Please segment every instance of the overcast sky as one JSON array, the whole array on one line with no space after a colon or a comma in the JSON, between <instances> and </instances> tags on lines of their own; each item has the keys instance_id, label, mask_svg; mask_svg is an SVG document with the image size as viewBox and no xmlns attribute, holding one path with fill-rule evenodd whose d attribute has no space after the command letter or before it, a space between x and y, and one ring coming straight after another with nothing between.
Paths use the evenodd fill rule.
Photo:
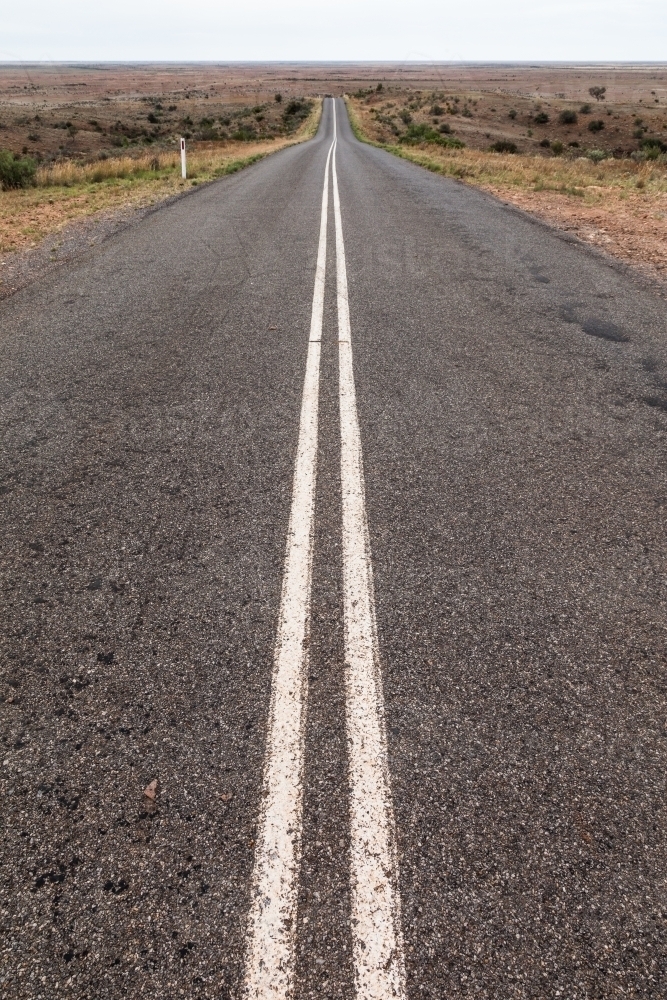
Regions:
<instances>
[{"instance_id":1,"label":"overcast sky","mask_svg":"<svg viewBox=\"0 0 667 1000\"><path fill-rule=\"evenodd\" d=\"M113 0L109 3L86 0L33 0L25 4L4 0L0 14L0 60L170 60L332 60L667 61L667 0L485 0L310 0L233 0Z\"/></svg>"}]
</instances>

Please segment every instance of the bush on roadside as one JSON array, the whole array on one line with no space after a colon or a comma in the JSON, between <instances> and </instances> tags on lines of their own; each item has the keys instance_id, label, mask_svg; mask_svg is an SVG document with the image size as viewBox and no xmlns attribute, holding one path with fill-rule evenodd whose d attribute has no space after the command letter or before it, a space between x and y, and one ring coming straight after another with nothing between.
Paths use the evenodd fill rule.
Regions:
<instances>
[{"instance_id":1,"label":"bush on roadside","mask_svg":"<svg viewBox=\"0 0 667 1000\"><path fill-rule=\"evenodd\" d=\"M420 124L411 123L408 127L406 132L400 137L399 142L403 144L414 145L421 143L434 143L441 146L452 148L463 148L464 144L459 140L434 129L426 123Z\"/></svg>"},{"instance_id":2,"label":"bush on roadside","mask_svg":"<svg viewBox=\"0 0 667 1000\"><path fill-rule=\"evenodd\" d=\"M641 144L642 151L647 159L655 160L664 153L667 152L667 144L658 138L656 137L650 137L643 140Z\"/></svg>"},{"instance_id":3,"label":"bush on roadside","mask_svg":"<svg viewBox=\"0 0 667 1000\"><path fill-rule=\"evenodd\" d=\"M558 156L562 155L564 148L563 144L560 140L556 140L551 143L551 150L554 156Z\"/></svg>"},{"instance_id":4,"label":"bush on roadside","mask_svg":"<svg viewBox=\"0 0 667 1000\"><path fill-rule=\"evenodd\" d=\"M548 148L550 147L550 140L547 138L545 138L541 140L539 144L541 147Z\"/></svg>"},{"instance_id":5,"label":"bush on roadside","mask_svg":"<svg viewBox=\"0 0 667 1000\"><path fill-rule=\"evenodd\" d=\"M559 118L560 122L567 125L571 124L575 124L577 121L577 116L576 112L570 109L565 109L560 113Z\"/></svg>"},{"instance_id":6,"label":"bush on roadside","mask_svg":"<svg viewBox=\"0 0 667 1000\"><path fill-rule=\"evenodd\" d=\"M25 188L34 184L36 167L35 161L29 157L20 158L6 150L0 150L0 187L4 190Z\"/></svg>"},{"instance_id":7,"label":"bush on roadside","mask_svg":"<svg viewBox=\"0 0 667 1000\"><path fill-rule=\"evenodd\" d=\"M499 140L491 145L490 150L501 153L517 154L517 147L515 143L507 140Z\"/></svg>"},{"instance_id":8,"label":"bush on roadside","mask_svg":"<svg viewBox=\"0 0 667 1000\"><path fill-rule=\"evenodd\" d=\"M542 111L535 116L534 121L537 124L547 124L549 121L549 116L546 112Z\"/></svg>"},{"instance_id":9,"label":"bush on roadside","mask_svg":"<svg viewBox=\"0 0 667 1000\"><path fill-rule=\"evenodd\" d=\"M312 101L294 99L288 102L283 113L283 120L285 128L289 132L293 132L308 118L313 106Z\"/></svg>"},{"instance_id":10,"label":"bush on roadside","mask_svg":"<svg viewBox=\"0 0 667 1000\"><path fill-rule=\"evenodd\" d=\"M590 113L592 109L591 110L591 105L588 103L584 103L580 108L580 113L586 115Z\"/></svg>"},{"instance_id":11,"label":"bush on roadside","mask_svg":"<svg viewBox=\"0 0 667 1000\"><path fill-rule=\"evenodd\" d=\"M255 141L257 138L256 132L252 129L244 126L232 133L231 138L236 141L247 142Z\"/></svg>"},{"instance_id":12,"label":"bush on roadside","mask_svg":"<svg viewBox=\"0 0 667 1000\"><path fill-rule=\"evenodd\" d=\"M608 158L607 152L603 150L593 149L587 151L586 155L588 159L595 163L599 163Z\"/></svg>"},{"instance_id":13,"label":"bush on roadside","mask_svg":"<svg viewBox=\"0 0 667 1000\"><path fill-rule=\"evenodd\" d=\"M605 126L603 121L599 119L595 120L591 120L588 124L588 128L591 132L595 133L599 132L603 130Z\"/></svg>"}]
</instances>

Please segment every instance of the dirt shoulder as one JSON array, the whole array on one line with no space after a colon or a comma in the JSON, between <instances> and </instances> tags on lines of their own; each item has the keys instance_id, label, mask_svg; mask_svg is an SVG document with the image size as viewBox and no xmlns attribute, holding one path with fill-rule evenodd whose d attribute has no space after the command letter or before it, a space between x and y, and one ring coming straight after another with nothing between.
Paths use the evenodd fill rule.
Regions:
<instances>
[{"instance_id":1,"label":"dirt shoulder","mask_svg":"<svg viewBox=\"0 0 667 1000\"><path fill-rule=\"evenodd\" d=\"M428 169L476 186L636 267L646 275L664 282L667 278L667 166L664 155L651 158L642 153L639 138L636 142L637 149L622 157L606 154L600 160L597 153L579 156L577 151L555 155L549 149L542 153L502 153L476 148L440 145L438 141L406 142L407 129L398 137L388 131L384 122L378 122L377 99L349 97L348 106L355 129L360 138L377 144ZM435 131L436 121L427 119L433 103L420 115L417 100L413 92L406 96L412 106L410 125L424 126ZM450 119L444 118L451 131L440 133L446 141L459 137L459 130L449 127ZM394 107L400 103L394 96Z\"/></svg>"}]
</instances>

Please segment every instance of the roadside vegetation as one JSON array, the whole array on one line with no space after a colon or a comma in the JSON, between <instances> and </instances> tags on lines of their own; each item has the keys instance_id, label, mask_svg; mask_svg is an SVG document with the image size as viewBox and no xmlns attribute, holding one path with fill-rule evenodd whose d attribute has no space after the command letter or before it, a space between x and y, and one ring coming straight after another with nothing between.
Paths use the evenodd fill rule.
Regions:
<instances>
[{"instance_id":1,"label":"roadside vegetation","mask_svg":"<svg viewBox=\"0 0 667 1000\"><path fill-rule=\"evenodd\" d=\"M170 151L146 145L101 154L94 158L59 157L38 162L33 158L0 150L0 253L12 252L36 245L47 236L77 218L127 208L149 206L198 185L235 172L278 150L311 137L317 129L321 112L321 101L292 100L284 103L282 97L274 103L280 110L281 132L270 136L249 135L189 140L187 155L187 181L181 178L180 155L174 142Z\"/></svg>"}]
</instances>

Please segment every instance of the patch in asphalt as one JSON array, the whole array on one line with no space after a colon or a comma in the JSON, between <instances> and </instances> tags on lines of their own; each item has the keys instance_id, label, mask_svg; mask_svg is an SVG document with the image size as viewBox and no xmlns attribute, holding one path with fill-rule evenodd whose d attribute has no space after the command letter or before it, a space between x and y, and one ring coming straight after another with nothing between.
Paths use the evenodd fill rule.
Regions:
<instances>
[{"instance_id":1,"label":"patch in asphalt","mask_svg":"<svg viewBox=\"0 0 667 1000\"><path fill-rule=\"evenodd\" d=\"M629 342L629 337L620 330L616 325L604 320L596 319L592 319L581 324L583 332L591 336L617 343L624 343Z\"/></svg>"},{"instance_id":2,"label":"patch in asphalt","mask_svg":"<svg viewBox=\"0 0 667 1000\"><path fill-rule=\"evenodd\" d=\"M664 399L657 396L646 396L642 399L648 406L662 410L667 412L667 400Z\"/></svg>"}]
</instances>

